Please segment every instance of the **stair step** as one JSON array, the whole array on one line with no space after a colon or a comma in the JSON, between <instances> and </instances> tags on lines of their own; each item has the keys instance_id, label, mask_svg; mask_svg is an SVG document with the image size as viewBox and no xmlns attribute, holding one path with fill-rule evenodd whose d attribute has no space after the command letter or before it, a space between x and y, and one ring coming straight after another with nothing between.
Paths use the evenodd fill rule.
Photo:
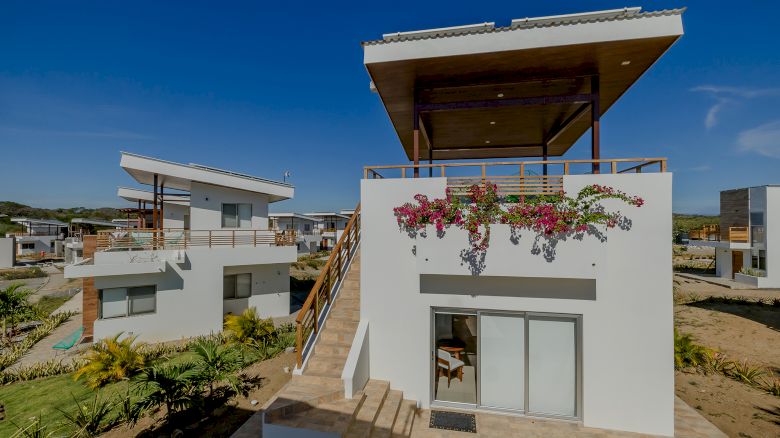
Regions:
<instances>
[{"instance_id":1,"label":"stair step","mask_svg":"<svg viewBox=\"0 0 780 438\"><path fill-rule=\"evenodd\" d=\"M390 390L387 395L385 400L372 428L371 433L371 438L391 438L392 434L392 430L398 414L400 406L403 400L403 392L395 390Z\"/></svg>"},{"instance_id":2,"label":"stair step","mask_svg":"<svg viewBox=\"0 0 780 438\"><path fill-rule=\"evenodd\" d=\"M277 395L264 406L265 414L267 421L271 421L282 418L301 412L305 411L324 403L333 401L343 397L343 387L334 386L329 382L315 383L315 380L292 380L285 385L277 394Z\"/></svg>"},{"instance_id":3,"label":"stair step","mask_svg":"<svg viewBox=\"0 0 780 438\"><path fill-rule=\"evenodd\" d=\"M356 331L360 321L355 321L348 319L332 318L328 318L325 324L324 329L328 329L332 328L346 330L350 330L354 333Z\"/></svg>"},{"instance_id":4,"label":"stair step","mask_svg":"<svg viewBox=\"0 0 780 438\"><path fill-rule=\"evenodd\" d=\"M327 356L342 355L346 358L351 348L351 343L347 344L347 343L340 344L336 343L326 343L319 342L315 346L312 354L317 355L321 354Z\"/></svg>"},{"instance_id":5,"label":"stair step","mask_svg":"<svg viewBox=\"0 0 780 438\"><path fill-rule=\"evenodd\" d=\"M347 438L364 438L370 436L371 431L386 398L389 392L389 382L385 381L369 380L362 392L366 397L354 418L353 421L344 437Z\"/></svg>"},{"instance_id":6,"label":"stair step","mask_svg":"<svg viewBox=\"0 0 780 438\"><path fill-rule=\"evenodd\" d=\"M326 341L345 342L351 344L354 338L355 334L355 330L346 330L332 329L330 330L323 330L320 337L321 341Z\"/></svg>"},{"instance_id":7,"label":"stair step","mask_svg":"<svg viewBox=\"0 0 780 438\"><path fill-rule=\"evenodd\" d=\"M334 433L340 435L346 433L348 428L357 412L365 399L365 395L361 395L352 399L344 399L322 404L309 410L297 413L288 417L278 419L273 421L273 424L281 425L301 429L306 429Z\"/></svg>"},{"instance_id":8,"label":"stair step","mask_svg":"<svg viewBox=\"0 0 780 438\"><path fill-rule=\"evenodd\" d=\"M413 426L417 413L417 406L415 401L409 400L402 400L397 417L393 426L392 433L392 438L407 438L411 436Z\"/></svg>"}]
</instances>

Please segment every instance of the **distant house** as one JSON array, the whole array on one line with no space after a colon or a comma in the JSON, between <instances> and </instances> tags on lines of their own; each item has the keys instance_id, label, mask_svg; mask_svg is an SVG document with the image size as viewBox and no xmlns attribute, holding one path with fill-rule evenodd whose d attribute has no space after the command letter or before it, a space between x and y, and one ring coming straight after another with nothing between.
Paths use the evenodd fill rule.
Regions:
<instances>
[{"instance_id":1,"label":"distant house","mask_svg":"<svg viewBox=\"0 0 780 438\"><path fill-rule=\"evenodd\" d=\"M270 213L269 216L272 225L272 229L294 234L296 239L296 245L299 254L303 254L315 252L319 250L321 243L321 233L318 225L322 222L320 219L307 216L300 213L282 212L280 213Z\"/></svg>"},{"instance_id":2,"label":"distant house","mask_svg":"<svg viewBox=\"0 0 780 438\"><path fill-rule=\"evenodd\" d=\"M151 186L151 191L119 188L119 196L131 202L129 224L139 220L139 227L98 231L96 236L84 236L84 263L65 267L65 278L83 278L83 322L86 337L102 338L122 332L137 336L144 341L164 341L221 332L224 314L237 314L253 306L261 317L287 316L290 310L289 265L297 259L294 240L280 231L270 229L268 207L270 203L292 198L295 189L289 184L194 164L183 164L122 152L120 166L140 184Z\"/></svg>"},{"instance_id":3,"label":"distant house","mask_svg":"<svg viewBox=\"0 0 780 438\"><path fill-rule=\"evenodd\" d=\"M780 288L780 185L765 185L753 187L720 191L720 215L719 224L713 224L691 232L689 243L693 245L715 247L716 265L716 276L724 278L730 278L736 281L761 288Z\"/></svg>"},{"instance_id":4,"label":"distant house","mask_svg":"<svg viewBox=\"0 0 780 438\"><path fill-rule=\"evenodd\" d=\"M11 218L11 222L22 225L25 229L19 232L7 233L7 236L15 236L17 244L17 255L28 255L44 253L54 254L57 248L56 242L64 240L68 230L68 224L57 220L21 218L19 218Z\"/></svg>"},{"instance_id":5,"label":"distant house","mask_svg":"<svg viewBox=\"0 0 780 438\"><path fill-rule=\"evenodd\" d=\"M344 214L340 212L312 212L305 215L319 220L318 226L321 236L321 249L330 250L336 244L350 219L350 215Z\"/></svg>"}]
</instances>

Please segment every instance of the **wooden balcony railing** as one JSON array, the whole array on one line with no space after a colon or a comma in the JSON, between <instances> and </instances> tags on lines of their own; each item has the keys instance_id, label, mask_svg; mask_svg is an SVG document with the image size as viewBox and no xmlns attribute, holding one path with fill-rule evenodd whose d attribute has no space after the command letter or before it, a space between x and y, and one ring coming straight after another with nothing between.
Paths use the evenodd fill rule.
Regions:
<instances>
[{"instance_id":1,"label":"wooden balcony railing","mask_svg":"<svg viewBox=\"0 0 780 438\"><path fill-rule=\"evenodd\" d=\"M364 178L369 179L413 177L415 169L428 169L428 176L446 177L448 187L457 193L466 191L470 186L491 183L496 185L501 195L539 195L559 193L563 188L563 175L588 174L593 173L593 166L608 167L609 172L600 172L613 174L624 173L640 173L655 169L659 172L666 172L667 166L666 158L621 158L619 159L527 161L507 162L451 163L408 165L368 166L364 167Z\"/></svg>"},{"instance_id":2,"label":"wooden balcony railing","mask_svg":"<svg viewBox=\"0 0 780 438\"><path fill-rule=\"evenodd\" d=\"M321 272L298 314L296 321L297 334L296 339L297 364L300 369L311 342L319 332L321 316L332 302L334 289L344 277L358 245L360 241L360 205L359 203Z\"/></svg>"},{"instance_id":3,"label":"wooden balcony railing","mask_svg":"<svg viewBox=\"0 0 780 438\"><path fill-rule=\"evenodd\" d=\"M689 232L689 240L718 241L726 241L736 243L748 243L750 238L748 227L744 226L738 226L730 227L722 234L719 225L706 225L700 228Z\"/></svg>"},{"instance_id":4,"label":"wooden balcony railing","mask_svg":"<svg viewBox=\"0 0 780 438\"><path fill-rule=\"evenodd\" d=\"M105 230L97 232L96 242L98 251L113 250L128 250L147 249L152 250L175 249L185 249L196 247L278 246L286 246L295 245L295 230L289 230L280 231L274 230L239 229L197 230L174 229L126 229L122 230Z\"/></svg>"}]
</instances>

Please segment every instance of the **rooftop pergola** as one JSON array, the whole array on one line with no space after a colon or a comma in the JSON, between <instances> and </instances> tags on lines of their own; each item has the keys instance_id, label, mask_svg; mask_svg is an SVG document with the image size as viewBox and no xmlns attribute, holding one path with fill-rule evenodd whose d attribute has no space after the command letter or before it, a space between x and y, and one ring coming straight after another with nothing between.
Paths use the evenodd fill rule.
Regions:
<instances>
[{"instance_id":1,"label":"rooftop pergola","mask_svg":"<svg viewBox=\"0 0 780 438\"><path fill-rule=\"evenodd\" d=\"M417 165L421 159L438 160L538 157L544 159L562 155L590 129L592 160L600 159L600 118L682 34L682 9L642 13L638 7L618 10L513 20L509 27L497 27L492 23L382 35L383 40L364 42L364 62L371 79L371 86L380 96L408 158ZM599 173L598 164L593 164L593 173Z\"/></svg>"}]
</instances>

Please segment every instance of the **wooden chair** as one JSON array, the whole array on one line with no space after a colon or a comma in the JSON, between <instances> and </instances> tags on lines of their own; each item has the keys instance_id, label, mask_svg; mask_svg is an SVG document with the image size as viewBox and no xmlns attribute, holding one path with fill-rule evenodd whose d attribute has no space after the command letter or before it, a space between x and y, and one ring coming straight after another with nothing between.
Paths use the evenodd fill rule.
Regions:
<instances>
[{"instance_id":1,"label":"wooden chair","mask_svg":"<svg viewBox=\"0 0 780 438\"><path fill-rule=\"evenodd\" d=\"M446 371L448 379L448 387L449 389L453 371L457 371L457 377L462 383L463 379L463 370L464 362L455 358L448 352L441 349L437 349L437 371L436 375L437 381L442 372Z\"/></svg>"}]
</instances>

